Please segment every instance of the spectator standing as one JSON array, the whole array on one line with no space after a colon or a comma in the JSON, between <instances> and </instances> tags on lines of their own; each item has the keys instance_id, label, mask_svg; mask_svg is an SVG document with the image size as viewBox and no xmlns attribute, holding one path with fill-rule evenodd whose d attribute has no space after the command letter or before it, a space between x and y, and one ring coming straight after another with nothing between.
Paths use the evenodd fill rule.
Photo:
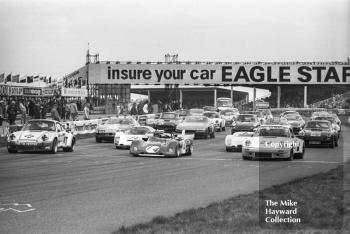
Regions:
<instances>
[{"instance_id":1,"label":"spectator standing","mask_svg":"<svg viewBox=\"0 0 350 234\"><path fill-rule=\"evenodd\" d=\"M70 105L70 114L73 121L75 121L78 115L78 108L76 103L74 102L76 101L72 101Z\"/></svg>"},{"instance_id":2,"label":"spectator standing","mask_svg":"<svg viewBox=\"0 0 350 234\"><path fill-rule=\"evenodd\" d=\"M12 100L7 110L9 123L10 125L14 125L15 123L16 117L18 112L16 104L14 100Z\"/></svg>"},{"instance_id":3,"label":"spectator standing","mask_svg":"<svg viewBox=\"0 0 350 234\"><path fill-rule=\"evenodd\" d=\"M65 119L68 120L70 119L70 114L71 116L70 109L70 105L71 105L68 101L65 105Z\"/></svg>"},{"instance_id":4,"label":"spectator standing","mask_svg":"<svg viewBox=\"0 0 350 234\"><path fill-rule=\"evenodd\" d=\"M5 102L4 100L0 100L0 126L1 128L4 118L5 120L6 107Z\"/></svg>"},{"instance_id":5,"label":"spectator standing","mask_svg":"<svg viewBox=\"0 0 350 234\"><path fill-rule=\"evenodd\" d=\"M26 112L26 108L23 102L23 101L22 99L19 103L19 107L21 116L21 124L25 124L26 122L26 114L27 116Z\"/></svg>"},{"instance_id":6,"label":"spectator standing","mask_svg":"<svg viewBox=\"0 0 350 234\"><path fill-rule=\"evenodd\" d=\"M52 119L57 121L61 121L61 120L58 110L57 111L58 105L55 103L52 108L51 111L51 117Z\"/></svg>"},{"instance_id":7,"label":"spectator standing","mask_svg":"<svg viewBox=\"0 0 350 234\"><path fill-rule=\"evenodd\" d=\"M41 110L42 112L41 107L41 103L38 101L34 106L34 119L40 119L41 117Z\"/></svg>"},{"instance_id":8,"label":"spectator standing","mask_svg":"<svg viewBox=\"0 0 350 234\"><path fill-rule=\"evenodd\" d=\"M35 113L35 104L33 100L32 99L29 101L28 108L28 113L31 118L34 119Z\"/></svg>"},{"instance_id":9,"label":"spectator standing","mask_svg":"<svg viewBox=\"0 0 350 234\"><path fill-rule=\"evenodd\" d=\"M89 120L90 118L89 119L90 106L89 108L90 104L88 103L86 103L84 109L84 120Z\"/></svg>"},{"instance_id":10,"label":"spectator standing","mask_svg":"<svg viewBox=\"0 0 350 234\"><path fill-rule=\"evenodd\" d=\"M133 115L137 115L137 107L135 102L134 102L131 109L130 114Z\"/></svg>"}]
</instances>

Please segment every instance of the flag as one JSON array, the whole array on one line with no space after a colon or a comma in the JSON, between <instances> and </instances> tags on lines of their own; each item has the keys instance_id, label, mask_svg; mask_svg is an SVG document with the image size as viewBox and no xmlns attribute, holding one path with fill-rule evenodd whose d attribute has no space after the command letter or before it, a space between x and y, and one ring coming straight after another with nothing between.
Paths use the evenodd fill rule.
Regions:
<instances>
[{"instance_id":1,"label":"flag","mask_svg":"<svg viewBox=\"0 0 350 234\"><path fill-rule=\"evenodd\" d=\"M5 83L10 82L11 82L11 79L12 75L10 74L6 76L6 78Z\"/></svg>"},{"instance_id":2,"label":"flag","mask_svg":"<svg viewBox=\"0 0 350 234\"><path fill-rule=\"evenodd\" d=\"M0 83L4 83L5 79L5 77L3 76L5 76L3 72L1 75L0 73Z\"/></svg>"},{"instance_id":3,"label":"flag","mask_svg":"<svg viewBox=\"0 0 350 234\"><path fill-rule=\"evenodd\" d=\"M39 75L33 77L33 81L38 81L39 79Z\"/></svg>"},{"instance_id":4,"label":"flag","mask_svg":"<svg viewBox=\"0 0 350 234\"><path fill-rule=\"evenodd\" d=\"M14 76L12 76L12 78L11 82L19 83L19 76L21 75L18 74Z\"/></svg>"},{"instance_id":5,"label":"flag","mask_svg":"<svg viewBox=\"0 0 350 234\"><path fill-rule=\"evenodd\" d=\"M51 77L48 78L48 83L51 83Z\"/></svg>"},{"instance_id":6,"label":"flag","mask_svg":"<svg viewBox=\"0 0 350 234\"><path fill-rule=\"evenodd\" d=\"M26 83L27 80L27 76L24 76L20 78L19 82L22 83Z\"/></svg>"},{"instance_id":7,"label":"flag","mask_svg":"<svg viewBox=\"0 0 350 234\"><path fill-rule=\"evenodd\" d=\"M33 83L33 76L27 76L27 83Z\"/></svg>"},{"instance_id":8,"label":"flag","mask_svg":"<svg viewBox=\"0 0 350 234\"><path fill-rule=\"evenodd\" d=\"M41 76L40 79L40 80L44 80L45 77Z\"/></svg>"},{"instance_id":9,"label":"flag","mask_svg":"<svg viewBox=\"0 0 350 234\"><path fill-rule=\"evenodd\" d=\"M44 81L46 83L47 83L47 79L45 75L43 82Z\"/></svg>"}]
</instances>

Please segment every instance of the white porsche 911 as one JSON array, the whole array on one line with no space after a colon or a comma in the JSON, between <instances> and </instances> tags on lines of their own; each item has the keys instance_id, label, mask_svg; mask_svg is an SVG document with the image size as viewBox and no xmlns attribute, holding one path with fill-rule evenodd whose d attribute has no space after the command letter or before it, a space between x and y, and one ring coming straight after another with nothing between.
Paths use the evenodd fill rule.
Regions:
<instances>
[{"instance_id":1,"label":"white porsche 911","mask_svg":"<svg viewBox=\"0 0 350 234\"><path fill-rule=\"evenodd\" d=\"M115 134L114 141L115 147L118 149L122 148L129 149L133 141L137 140L141 140L146 137L153 135L155 131L155 129L149 126L135 126L137 127L133 127L125 132L118 132Z\"/></svg>"},{"instance_id":2,"label":"white porsche 911","mask_svg":"<svg viewBox=\"0 0 350 234\"><path fill-rule=\"evenodd\" d=\"M242 149L243 142L246 138L251 137L253 136L254 132L236 132L234 133L226 136L225 141L226 151L228 152L237 151L241 151Z\"/></svg>"},{"instance_id":3,"label":"white porsche 911","mask_svg":"<svg viewBox=\"0 0 350 234\"><path fill-rule=\"evenodd\" d=\"M245 139L243 143L242 150L242 157L244 160L249 159L255 159L264 158L273 159L271 158L279 159L283 158L289 160L293 160L297 155L300 159L304 157L305 147L304 140L300 139L295 136L291 127L283 125L264 125L259 127L252 137Z\"/></svg>"},{"instance_id":4,"label":"white porsche 911","mask_svg":"<svg viewBox=\"0 0 350 234\"><path fill-rule=\"evenodd\" d=\"M54 154L60 149L69 152L73 152L76 140L73 134L65 131L61 124L57 121L44 119L35 119L33 120L29 120L23 127L21 131L17 131L9 134L7 141L7 148L9 153L15 153L19 151L44 151L49 152Z\"/></svg>"}]
</instances>

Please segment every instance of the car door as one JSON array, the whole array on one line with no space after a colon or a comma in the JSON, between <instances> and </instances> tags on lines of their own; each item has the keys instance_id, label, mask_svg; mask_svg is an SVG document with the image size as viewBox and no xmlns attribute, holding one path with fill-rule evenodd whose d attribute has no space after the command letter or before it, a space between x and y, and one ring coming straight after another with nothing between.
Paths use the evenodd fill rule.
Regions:
<instances>
[{"instance_id":1,"label":"car door","mask_svg":"<svg viewBox=\"0 0 350 234\"><path fill-rule=\"evenodd\" d=\"M65 131L63 131L62 125L59 123L56 124L57 129L58 139L58 146L62 146L65 145Z\"/></svg>"}]
</instances>

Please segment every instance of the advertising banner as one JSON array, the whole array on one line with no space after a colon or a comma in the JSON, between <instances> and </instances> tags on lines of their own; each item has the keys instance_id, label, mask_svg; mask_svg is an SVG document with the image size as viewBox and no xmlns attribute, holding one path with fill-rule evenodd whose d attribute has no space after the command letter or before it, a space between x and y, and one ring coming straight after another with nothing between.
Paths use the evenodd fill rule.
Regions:
<instances>
[{"instance_id":1,"label":"advertising banner","mask_svg":"<svg viewBox=\"0 0 350 234\"><path fill-rule=\"evenodd\" d=\"M28 96L41 96L42 91L41 88L23 88L23 95Z\"/></svg>"},{"instance_id":2,"label":"advertising banner","mask_svg":"<svg viewBox=\"0 0 350 234\"><path fill-rule=\"evenodd\" d=\"M61 91L61 95L65 97L83 97L81 98L87 97L87 89L83 88L78 88L80 89L74 88L66 88L62 87Z\"/></svg>"},{"instance_id":3,"label":"advertising banner","mask_svg":"<svg viewBox=\"0 0 350 234\"><path fill-rule=\"evenodd\" d=\"M303 84L346 84L350 83L350 66L337 64L333 65L322 65L325 63L271 64L265 63L249 64L223 63L218 64L214 63L174 64L98 64L88 64L89 76L89 84L233 84L237 85L244 84Z\"/></svg>"}]
</instances>

